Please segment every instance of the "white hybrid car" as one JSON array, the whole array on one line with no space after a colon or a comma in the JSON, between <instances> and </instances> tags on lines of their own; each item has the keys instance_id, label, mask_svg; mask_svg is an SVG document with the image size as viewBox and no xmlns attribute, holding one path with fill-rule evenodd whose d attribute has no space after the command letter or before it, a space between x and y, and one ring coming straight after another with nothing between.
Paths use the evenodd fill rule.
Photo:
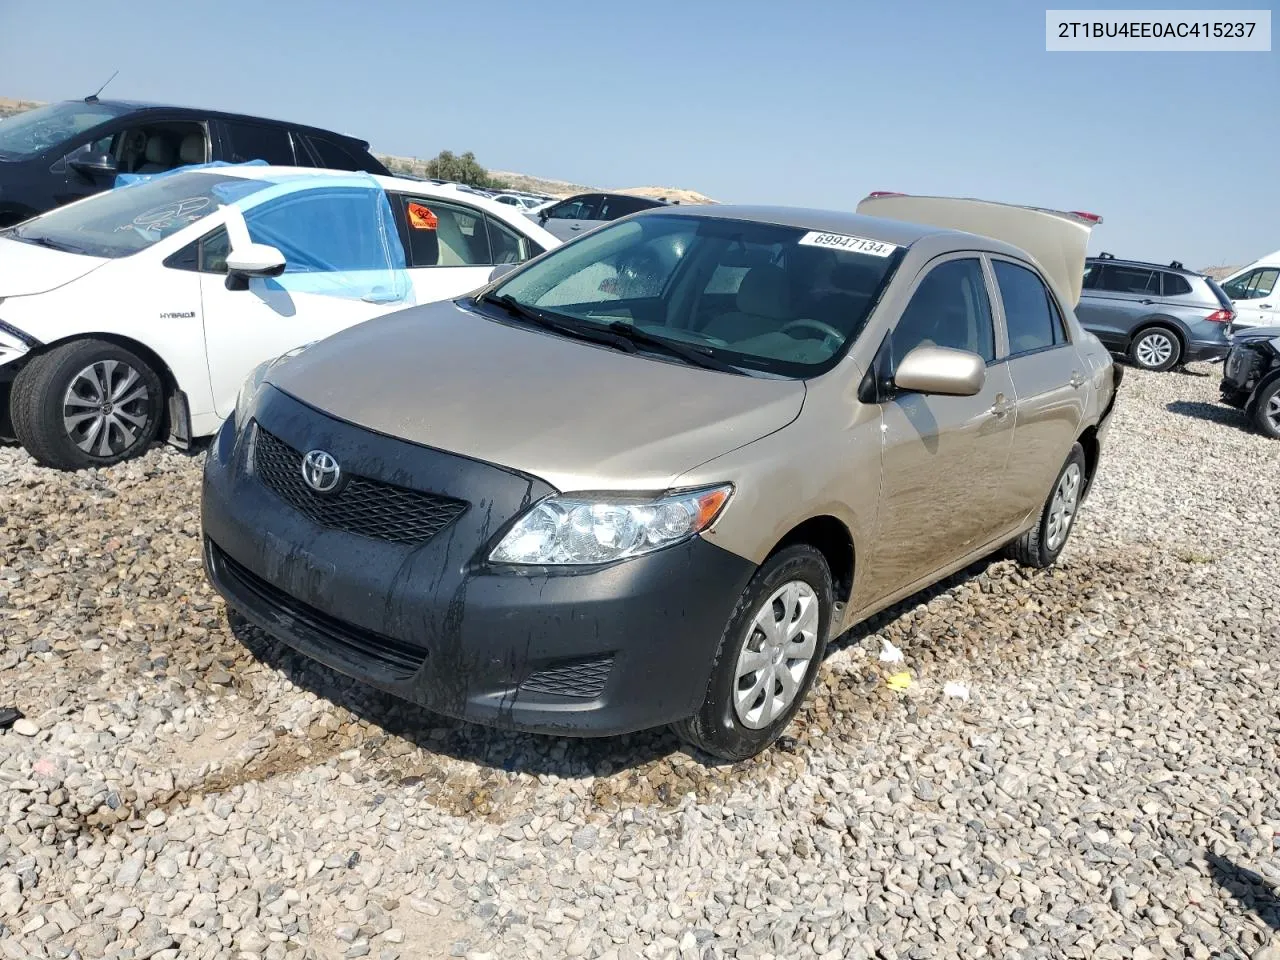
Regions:
<instances>
[{"instance_id":1,"label":"white hybrid car","mask_svg":"<svg viewBox=\"0 0 1280 960\"><path fill-rule=\"evenodd\" d=\"M520 263L561 242L514 208L453 187L375 175L249 165L209 165L161 174L64 206L0 232L0 434L15 436L38 462L66 470L105 465L136 455L161 435L180 446L214 432L233 411L241 381L257 364L366 320L404 307L459 296L486 283L499 265Z\"/></svg>"}]
</instances>

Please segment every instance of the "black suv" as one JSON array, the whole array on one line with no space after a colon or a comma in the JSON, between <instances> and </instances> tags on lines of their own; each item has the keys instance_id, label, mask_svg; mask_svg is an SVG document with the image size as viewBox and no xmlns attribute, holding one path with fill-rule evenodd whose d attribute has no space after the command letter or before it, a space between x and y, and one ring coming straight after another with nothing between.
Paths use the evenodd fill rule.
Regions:
<instances>
[{"instance_id":1,"label":"black suv","mask_svg":"<svg viewBox=\"0 0 1280 960\"><path fill-rule=\"evenodd\" d=\"M368 152L368 142L322 129L237 114L125 101L90 99L44 105L0 121L0 227L15 223L44 211L112 187L118 174L162 172L177 166L219 160L239 163L260 158L272 164L322 167L385 174L389 171Z\"/></svg>"},{"instance_id":2,"label":"black suv","mask_svg":"<svg viewBox=\"0 0 1280 960\"><path fill-rule=\"evenodd\" d=\"M1224 366L1224 375L1220 385L1223 402L1243 410L1257 429L1270 438L1280 439L1280 327L1265 328L1252 327L1242 329L1233 337L1233 344Z\"/></svg>"},{"instance_id":3,"label":"black suv","mask_svg":"<svg viewBox=\"0 0 1280 960\"><path fill-rule=\"evenodd\" d=\"M1227 356L1231 324L1236 317L1230 300L1217 282L1178 263L1162 264L1120 259L1104 252L1098 257L1087 259L1081 299L1075 311L1080 323L1113 351L1127 354L1132 363L1149 370L1163 371L1191 361L1215 361Z\"/></svg>"}]
</instances>

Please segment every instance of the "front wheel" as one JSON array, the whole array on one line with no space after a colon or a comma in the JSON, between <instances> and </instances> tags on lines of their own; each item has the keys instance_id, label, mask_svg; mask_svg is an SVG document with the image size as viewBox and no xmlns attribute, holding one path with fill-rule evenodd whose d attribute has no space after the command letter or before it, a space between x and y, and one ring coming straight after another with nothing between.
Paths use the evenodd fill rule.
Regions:
<instances>
[{"instance_id":1,"label":"front wheel","mask_svg":"<svg viewBox=\"0 0 1280 960\"><path fill-rule=\"evenodd\" d=\"M1055 562L1065 546L1074 524L1086 482L1086 462L1082 446L1076 442L1056 479L1035 526L1023 534L1011 544L1010 551L1014 559L1026 566L1037 568L1048 567Z\"/></svg>"},{"instance_id":2,"label":"front wheel","mask_svg":"<svg viewBox=\"0 0 1280 960\"><path fill-rule=\"evenodd\" d=\"M796 545L779 551L762 565L744 590L722 636L704 700L692 718L673 725L684 741L714 756L733 761L746 759L764 750L779 737L804 700L823 658L832 611L834 590L830 571L821 553L807 545Z\"/></svg>"},{"instance_id":3,"label":"front wheel","mask_svg":"<svg viewBox=\"0 0 1280 960\"><path fill-rule=\"evenodd\" d=\"M68 470L107 466L140 454L154 441L159 431L163 407L163 386L157 373L134 353L108 341L88 339L64 344L32 359L18 374L11 389L10 410L16 437L36 461L43 465Z\"/></svg>"},{"instance_id":4,"label":"front wheel","mask_svg":"<svg viewBox=\"0 0 1280 960\"><path fill-rule=\"evenodd\" d=\"M1166 371L1176 366L1181 358L1182 348L1177 336L1165 327L1151 327L1141 332L1132 342L1129 353L1131 360L1137 365L1147 370L1158 372Z\"/></svg>"},{"instance_id":5,"label":"front wheel","mask_svg":"<svg viewBox=\"0 0 1280 960\"><path fill-rule=\"evenodd\" d=\"M1261 433L1274 439L1280 439L1280 379L1276 379L1259 391L1252 404L1253 413L1252 417L1254 425Z\"/></svg>"}]
</instances>

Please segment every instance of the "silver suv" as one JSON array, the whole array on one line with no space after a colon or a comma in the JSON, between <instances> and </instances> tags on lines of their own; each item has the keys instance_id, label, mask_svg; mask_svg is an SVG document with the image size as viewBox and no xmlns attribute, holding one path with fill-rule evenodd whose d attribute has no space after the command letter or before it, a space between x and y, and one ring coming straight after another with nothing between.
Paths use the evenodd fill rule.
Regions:
<instances>
[{"instance_id":1,"label":"silver suv","mask_svg":"<svg viewBox=\"0 0 1280 960\"><path fill-rule=\"evenodd\" d=\"M663 207L611 223L526 264L465 298L420 306L365 323L254 372L206 458L202 512L206 569L215 587L251 621L333 668L449 715L508 727L570 735L608 735L668 724L705 752L740 760L771 744L803 702L832 635L1005 545L1024 564L1043 568L1058 559L1097 471L1121 369L1074 318L1088 229L1073 216L959 199L892 198L864 205L871 215L755 207ZM1041 264L1027 249L1057 254Z\"/></svg>"},{"instance_id":2,"label":"silver suv","mask_svg":"<svg viewBox=\"0 0 1280 960\"><path fill-rule=\"evenodd\" d=\"M1105 252L1086 261L1082 297L1075 311L1082 325L1111 349L1126 354L1134 364L1147 370L1164 371L1188 362L1222 360L1230 349L1230 332L1235 313L1229 298L1213 279L1186 269L1177 261L1165 265L1118 259Z\"/></svg>"}]
</instances>

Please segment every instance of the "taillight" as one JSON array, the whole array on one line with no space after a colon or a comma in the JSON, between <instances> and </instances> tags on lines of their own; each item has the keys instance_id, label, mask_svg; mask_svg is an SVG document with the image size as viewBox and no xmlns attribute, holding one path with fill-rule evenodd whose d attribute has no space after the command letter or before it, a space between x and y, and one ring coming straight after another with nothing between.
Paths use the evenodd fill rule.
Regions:
<instances>
[{"instance_id":1,"label":"taillight","mask_svg":"<svg viewBox=\"0 0 1280 960\"><path fill-rule=\"evenodd\" d=\"M1234 311L1226 309L1220 309L1208 315L1205 319L1212 322L1227 323L1231 322L1235 316Z\"/></svg>"},{"instance_id":2,"label":"taillight","mask_svg":"<svg viewBox=\"0 0 1280 960\"><path fill-rule=\"evenodd\" d=\"M1069 211L1076 217L1098 224L1102 222L1102 217L1096 214L1082 211Z\"/></svg>"}]
</instances>

